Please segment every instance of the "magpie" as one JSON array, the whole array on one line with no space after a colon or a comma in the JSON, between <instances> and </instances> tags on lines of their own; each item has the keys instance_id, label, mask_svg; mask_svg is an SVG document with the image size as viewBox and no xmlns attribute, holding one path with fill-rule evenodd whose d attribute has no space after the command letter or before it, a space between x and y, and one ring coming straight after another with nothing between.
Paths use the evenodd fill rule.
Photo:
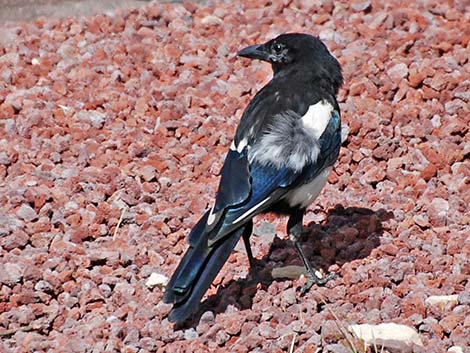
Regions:
<instances>
[{"instance_id":1,"label":"magpie","mask_svg":"<svg viewBox=\"0 0 470 353\"><path fill-rule=\"evenodd\" d=\"M249 241L252 230L254 216L268 211L288 215L287 233L307 270L307 283L301 288L302 292L308 291L313 284L325 284L332 276L319 277L308 260L299 242L301 236L304 211L320 193L338 156L341 142L340 111L336 98L343 79L340 65L320 39L309 34L289 33L279 36L263 44L249 46L238 52L238 56L270 62L274 76L251 100L242 116L221 171L220 183L213 207L204 214L192 229L187 239L189 247L167 285L163 299L165 303L174 304L168 319L176 323L183 323L197 309L201 299L226 261L241 237L244 241L250 266L254 270L254 260Z\"/></svg>"}]
</instances>

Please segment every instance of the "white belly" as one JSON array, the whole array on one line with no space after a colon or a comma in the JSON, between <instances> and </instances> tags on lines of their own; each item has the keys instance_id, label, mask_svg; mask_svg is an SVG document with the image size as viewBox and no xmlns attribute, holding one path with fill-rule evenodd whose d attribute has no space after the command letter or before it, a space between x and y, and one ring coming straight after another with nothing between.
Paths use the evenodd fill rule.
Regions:
<instances>
[{"instance_id":1,"label":"white belly","mask_svg":"<svg viewBox=\"0 0 470 353\"><path fill-rule=\"evenodd\" d=\"M325 185L327 181L329 174L333 167L328 167L317 176L317 177L307 184L304 185L293 191L287 195L286 199L290 206L294 207L295 206L299 207L304 208L311 204L318 196Z\"/></svg>"}]
</instances>

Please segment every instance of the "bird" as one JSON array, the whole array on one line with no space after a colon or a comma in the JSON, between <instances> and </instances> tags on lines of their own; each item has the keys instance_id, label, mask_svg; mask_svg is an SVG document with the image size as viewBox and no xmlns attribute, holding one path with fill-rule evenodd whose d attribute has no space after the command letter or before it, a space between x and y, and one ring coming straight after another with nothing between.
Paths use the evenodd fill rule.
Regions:
<instances>
[{"instance_id":1,"label":"bird","mask_svg":"<svg viewBox=\"0 0 470 353\"><path fill-rule=\"evenodd\" d=\"M343 81L341 66L325 45L318 37L305 33L284 33L264 43L249 46L239 51L236 56L252 59L256 59L270 63L273 73L271 80L257 92L244 111L220 172L220 182L213 206L207 210L191 230L187 238L188 248L168 283L162 301L173 306L167 318L172 322L181 324L197 311L201 300L240 239L243 238L251 270L255 270L255 262L250 245L250 237L253 227L253 217L261 213L272 212L288 216L287 233L307 270L307 281L301 288L302 293L308 291L314 284L323 285L335 275L320 276L309 261L300 244L305 210L317 197L323 188L338 157L341 143L341 124L340 109L336 98Z\"/></svg>"}]
</instances>

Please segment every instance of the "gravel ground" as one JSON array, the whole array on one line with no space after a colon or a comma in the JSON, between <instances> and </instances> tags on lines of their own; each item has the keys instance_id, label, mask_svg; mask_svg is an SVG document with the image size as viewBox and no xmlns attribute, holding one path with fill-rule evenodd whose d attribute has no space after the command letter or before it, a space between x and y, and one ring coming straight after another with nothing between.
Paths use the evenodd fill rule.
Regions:
<instances>
[{"instance_id":1,"label":"gravel ground","mask_svg":"<svg viewBox=\"0 0 470 353\"><path fill-rule=\"evenodd\" d=\"M102 0L98 1L94 0L0 0L0 23L23 21L32 21L39 17L57 18L61 18L69 16L88 16L118 8L136 8L148 4L148 0Z\"/></svg>"},{"instance_id":2,"label":"gravel ground","mask_svg":"<svg viewBox=\"0 0 470 353\"><path fill-rule=\"evenodd\" d=\"M342 2L327 0L316 6L312 1L262 1L256 6L247 1L170 4L152 3L137 10L121 10L86 18L46 19L0 26L0 351L13 352L349 352L337 325L395 322L417 330L423 346L388 348L384 351L438 352L470 349L470 190L470 107L470 2L455 0L453 6L441 1L393 2L368 1ZM212 201L222 163L243 108L258 89L269 80L270 66L235 57L236 50L286 32L300 31L319 35L342 64L346 83L339 96L346 140L328 186L307 214L304 247L318 267L338 273L337 279L300 297L298 289L305 279L271 280L271 269L301 263L283 233L286 220L269 215L258 218L253 247L267 284L248 284L249 268L243 246L238 246L208 293L200 311L187 326L174 328L165 317L171 308L161 302L162 290L144 285L151 273L171 274L186 247L185 238L193 224ZM454 295L454 301L436 303L427 299L436 295Z\"/></svg>"}]
</instances>

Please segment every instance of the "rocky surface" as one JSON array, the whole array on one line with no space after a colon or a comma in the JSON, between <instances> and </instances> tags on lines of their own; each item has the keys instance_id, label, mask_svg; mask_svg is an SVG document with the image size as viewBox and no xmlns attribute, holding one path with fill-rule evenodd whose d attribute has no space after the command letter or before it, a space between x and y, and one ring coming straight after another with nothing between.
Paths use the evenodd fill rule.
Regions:
<instances>
[{"instance_id":1,"label":"rocky surface","mask_svg":"<svg viewBox=\"0 0 470 353\"><path fill-rule=\"evenodd\" d=\"M468 2L396 1L313 2L299 1L248 1L164 4L154 2L137 10L120 10L87 18L47 19L1 26L0 48L0 350L7 352L208 352L285 352L348 351L346 340L338 328L356 324L396 323L415 329L423 346L408 347L417 352L466 351L470 345L470 192L469 81L470 67L470 10ZM268 215L258 218L252 244L267 283L250 285L248 263L242 245L232 254L191 324L176 328L165 318L171 307L162 303L162 288L145 285L152 273L170 276L186 247L185 238L194 222L212 202L224 156L245 105L270 77L269 65L234 57L237 50L287 31L301 31L319 35L342 64L346 83L340 94L345 141L328 186L307 213L304 246L319 269L336 272L339 276L322 288L315 287L302 298L297 290L306 279L270 279L273 268L302 264L284 236L285 219ZM450 295L454 299L436 304L427 298Z\"/></svg>"},{"instance_id":2,"label":"rocky surface","mask_svg":"<svg viewBox=\"0 0 470 353\"><path fill-rule=\"evenodd\" d=\"M0 0L0 23L24 21L31 21L40 17L57 18L61 18L73 16L89 16L119 8L136 8L148 4L150 0L102 0L98 1L88 0Z\"/></svg>"}]
</instances>

